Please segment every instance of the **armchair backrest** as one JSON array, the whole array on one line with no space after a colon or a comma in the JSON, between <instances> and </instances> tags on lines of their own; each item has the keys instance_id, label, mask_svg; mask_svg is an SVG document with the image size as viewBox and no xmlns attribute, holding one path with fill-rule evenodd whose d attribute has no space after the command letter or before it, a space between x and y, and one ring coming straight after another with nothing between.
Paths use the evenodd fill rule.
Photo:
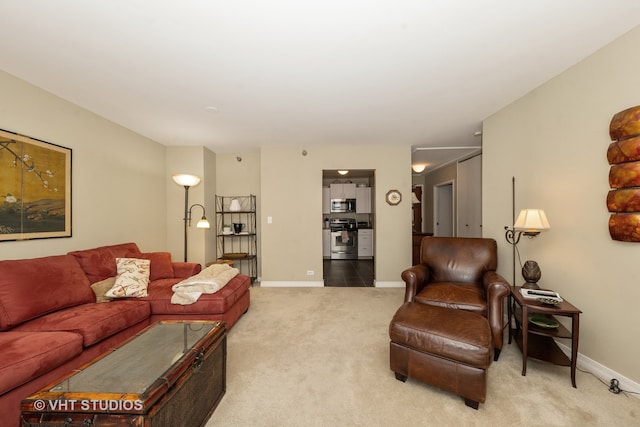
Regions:
<instances>
[{"instance_id":1,"label":"armchair backrest","mask_svg":"<svg viewBox=\"0 0 640 427\"><path fill-rule=\"evenodd\" d=\"M497 270L497 244L494 239L486 238L429 237L425 237L421 244L421 263L427 265L431 272L430 281L435 282L449 281L475 283L481 282L484 272Z\"/></svg>"}]
</instances>

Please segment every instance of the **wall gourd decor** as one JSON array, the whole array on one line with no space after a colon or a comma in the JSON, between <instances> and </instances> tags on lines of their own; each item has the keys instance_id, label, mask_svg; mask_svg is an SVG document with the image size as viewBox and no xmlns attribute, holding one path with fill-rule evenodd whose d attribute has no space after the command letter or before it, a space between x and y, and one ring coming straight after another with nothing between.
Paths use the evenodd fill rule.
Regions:
<instances>
[{"instance_id":1,"label":"wall gourd decor","mask_svg":"<svg viewBox=\"0 0 640 427\"><path fill-rule=\"evenodd\" d=\"M607 158L610 165L609 182L611 189L608 193L606 201L608 210L611 214L609 220L609 229L610 235L613 240L629 242L640 242L640 106L636 106L615 114L610 123L609 133L612 141L607 151Z\"/></svg>"}]
</instances>

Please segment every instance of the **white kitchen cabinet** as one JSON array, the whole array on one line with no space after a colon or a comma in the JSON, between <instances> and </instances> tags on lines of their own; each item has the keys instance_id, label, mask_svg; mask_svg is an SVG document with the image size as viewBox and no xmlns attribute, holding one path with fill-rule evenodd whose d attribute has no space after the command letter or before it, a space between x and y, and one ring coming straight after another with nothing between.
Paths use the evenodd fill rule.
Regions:
<instances>
[{"instance_id":1,"label":"white kitchen cabinet","mask_svg":"<svg viewBox=\"0 0 640 427\"><path fill-rule=\"evenodd\" d=\"M329 214L331 211L331 191L330 187L323 187L322 190L322 210L323 214Z\"/></svg>"},{"instance_id":2,"label":"white kitchen cabinet","mask_svg":"<svg viewBox=\"0 0 640 427\"><path fill-rule=\"evenodd\" d=\"M331 183L330 186L330 199L356 199L356 185L352 183Z\"/></svg>"},{"instance_id":3,"label":"white kitchen cabinet","mask_svg":"<svg viewBox=\"0 0 640 427\"><path fill-rule=\"evenodd\" d=\"M374 253L373 233L373 229L358 229L358 258L369 258L373 257Z\"/></svg>"},{"instance_id":4,"label":"white kitchen cabinet","mask_svg":"<svg viewBox=\"0 0 640 427\"><path fill-rule=\"evenodd\" d=\"M331 254L331 230L329 229L323 229L323 240L322 238L323 246L323 258L330 258Z\"/></svg>"},{"instance_id":5,"label":"white kitchen cabinet","mask_svg":"<svg viewBox=\"0 0 640 427\"><path fill-rule=\"evenodd\" d=\"M371 187L356 187L356 213L371 213Z\"/></svg>"}]
</instances>

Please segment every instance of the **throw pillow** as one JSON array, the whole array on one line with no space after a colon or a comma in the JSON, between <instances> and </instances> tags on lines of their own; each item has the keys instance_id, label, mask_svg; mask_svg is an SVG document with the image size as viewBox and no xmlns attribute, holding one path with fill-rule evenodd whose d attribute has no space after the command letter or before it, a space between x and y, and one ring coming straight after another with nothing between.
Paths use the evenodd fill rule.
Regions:
<instances>
[{"instance_id":1,"label":"throw pillow","mask_svg":"<svg viewBox=\"0 0 640 427\"><path fill-rule=\"evenodd\" d=\"M147 296L147 287L149 282L150 270L150 260L146 260L134 258L116 258L117 274L114 285L105 295L112 298L129 297L143 297Z\"/></svg>"},{"instance_id":2,"label":"throw pillow","mask_svg":"<svg viewBox=\"0 0 640 427\"><path fill-rule=\"evenodd\" d=\"M96 302L100 303L105 302L109 302L113 299L105 296L105 295L108 290L112 288L115 283L116 277L111 277L106 279L92 284L91 287L96 296Z\"/></svg>"},{"instance_id":3,"label":"throw pillow","mask_svg":"<svg viewBox=\"0 0 640 427\"><path fill-rule=\"evenodd\" d=\"M151 261L150 268L150 281L166 278L174 278L174 269L170 252L153 252L151 253L144 253L135 256L140 259L147 259Z\"/></svg>"}]
</instances>

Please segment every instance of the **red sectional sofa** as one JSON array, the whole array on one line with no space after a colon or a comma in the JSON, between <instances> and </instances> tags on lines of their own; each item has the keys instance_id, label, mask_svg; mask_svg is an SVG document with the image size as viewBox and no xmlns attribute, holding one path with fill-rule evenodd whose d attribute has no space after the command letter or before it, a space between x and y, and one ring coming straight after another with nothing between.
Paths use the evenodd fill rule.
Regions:
<instances>
[{"instance_id":1,"label":"red sectional sofa","mask_svg":"<svg viewBox=\"0 0 640 427\"><path fill-rule=\"evenodd\" d=\"M65 255L29 259L0 261L0 426L19 426L19 406L22 399L119 344L152 323L161 320L223 320L229 330L249 308L251 280L248 276L240 274L215 294L203 294L196 303L189 305L171 305L172 286L182 280L199 272L202 268L198 263L172 262L170 254L165 252L142 253L134 242L71 252ZM96 295L90 285L116 275L115 258L151 259L151 271L147 297L115 299L107 303L96 302Z\"/></svg>"}]
</instances>

